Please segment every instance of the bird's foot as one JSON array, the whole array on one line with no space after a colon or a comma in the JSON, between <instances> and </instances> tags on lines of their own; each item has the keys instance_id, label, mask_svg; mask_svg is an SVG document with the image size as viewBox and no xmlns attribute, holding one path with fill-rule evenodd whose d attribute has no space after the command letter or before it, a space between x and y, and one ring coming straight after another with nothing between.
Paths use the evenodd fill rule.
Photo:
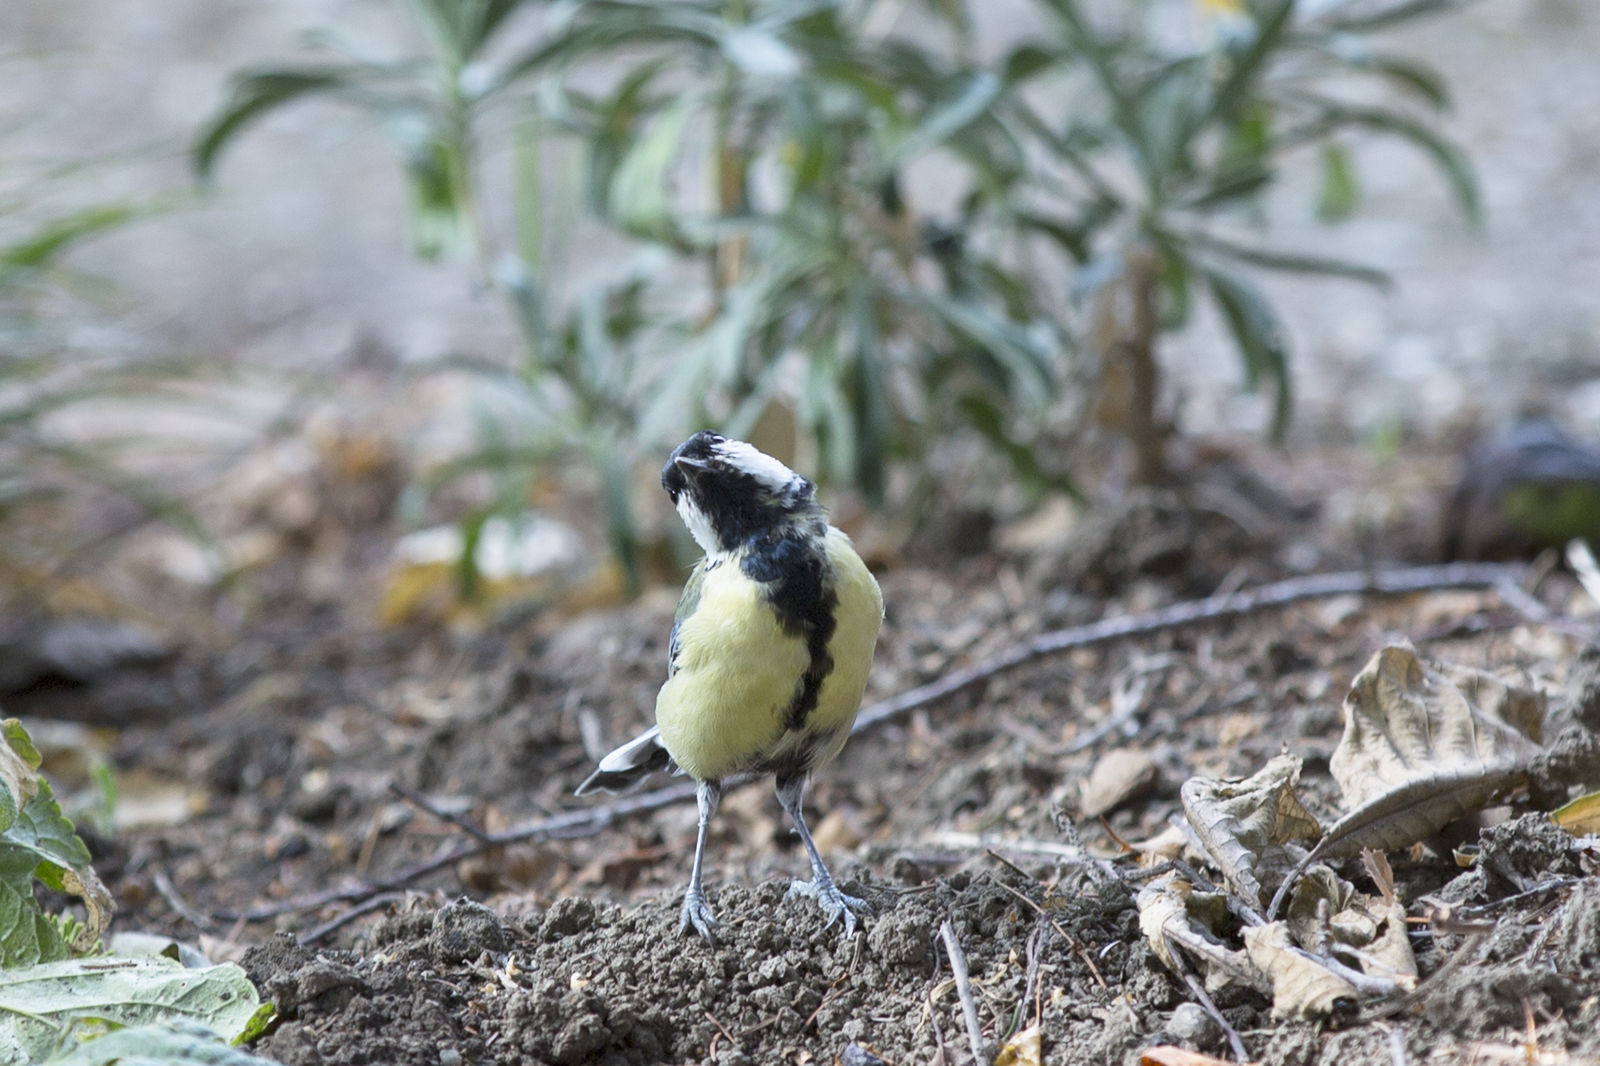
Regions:
<instances>
[{"instance_id":1,"label":"bird's foot","mask_svg":"<svg viewBox=\"0 0 1600 1066\"><path fill-rule=\"evenodd\" d=\"M797 896L814 897L827 919L824 929L842 918L847 939L854 935L856 920L855 911L866 911L870 906L865 900L843 893L828 874L820 872L810 881L794 880L785 899L791 899Z\"/></svg>"},{"instance_id":2,"label":"bird's foot","mask_svg":"<svg viewBox=\"0 0 1600 1066\"><path fill-rule=\"evenodd\" d=\"M713 932L718 923L702 892L692 888L686 894L682 908L679 935L684 935L692 928L712 946L716 947Z\"/></svg>"}]
</instances>

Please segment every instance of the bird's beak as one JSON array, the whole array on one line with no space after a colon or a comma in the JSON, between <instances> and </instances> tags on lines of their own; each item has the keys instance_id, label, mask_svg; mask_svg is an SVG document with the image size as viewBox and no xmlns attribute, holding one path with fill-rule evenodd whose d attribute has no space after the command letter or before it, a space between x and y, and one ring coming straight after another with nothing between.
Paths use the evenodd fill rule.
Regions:
<instances>
[{"instance_id":1,"label":"bird's beak","mask_svg":"<svg viewBox=\"0 0 1600 1066\"><path fill-rule=\"evenodd\" d=\"M680 455L673 460L674 464L691 480L696 480L699 476L710 469L709 464L704 461Z\"/></svg>"}]
</instances>

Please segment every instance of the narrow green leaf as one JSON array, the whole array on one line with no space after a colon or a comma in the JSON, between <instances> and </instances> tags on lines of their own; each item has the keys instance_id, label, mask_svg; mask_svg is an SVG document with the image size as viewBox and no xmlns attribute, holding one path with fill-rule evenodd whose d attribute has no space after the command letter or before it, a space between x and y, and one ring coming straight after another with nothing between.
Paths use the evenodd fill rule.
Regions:
<instances>
[{"instance_id":1,"label":"narrow green leaf","mask_svg":"<svg viewBox=\"0 0 1600 1066\"><path fill-rule=\"evenodd\" d=\"M932 110L915 130L894 146L881 169L887 170L904 164L922 153L943 143L984 113L1000 93L1004 84L989 72L980 72L972 77L963 91L957 98Z\"/></svg>"},{"instance_id":2,"label":"narrow green leaf","mask_svg":"<svg viewBox=\"0 0 1600 1066\"><path fill-rule=\"evenodd\" d=\"M1358 180L1348 153L1337 141L1330 140L1323 142L1321 158L1321 182L1316 211L1317 217L1326 224L1345 220L1353 213L1360 200L1360 189Z\"/></svg>"},{"instance_id":3,"label":"narrow green leaf","mask_svg":"<svg viewBox=\"0 0 1600 1066\"><path fill-rule=\"evenodd\" d=\"M668 198L668 174L678 155L686 126L694 105L692 98L685 98L658 117L622 160L611 181L607 202L609 213L626 231L672 244L679 238Z\"/></svg>"},{"instance_id":4,"label":"narrow green leaf","mask_svg":"<svg viewBox=\"0 0 1600 1066\"><path fill-rule=\"evenodd\" d=\"M1410 142L1432 158L1447 180L1464 214L1475 226L1483 223L1482 206L1476 176L1470 161L1463 151L1430 127L1405 115L1387 109L1354 107L1313 97L1324 111L1320 124L1323 129L1354 126L1396 135Z\"/></svg>"},{"instance_id":5,"label":"narrow green leaf","mask_svg":"<svg viewBox=\"0 0 1600 1066\"><path fill-rule=\"evenodd\" d=\"M1367 283L1379 288L1388 288L1393 280L1381 270L1332 258L1281 252L1242 245L1226 239L1199 232L1191 232L1184 235L1184 239L1205 250L1250 265L1283 272L1346 278Z\"/></svg>"},{"instance_id":6,"label":"narrow green leaf","mask_svg":"<svg viewBox=\"0 0 1600 1066\"><path fill-rule=\"evenodd\" d=\"M1281 440L1293 408L1287 350L1278 321L1266 299L1253 284L1240 277L1208 269L1205 275L1211 291L1240 353L1244 367L1247 386L1254 391L1264 381L1271 381L1274 387L1274 414L1270 432L1274 441Z\"/></svg>"},{"instance_id":7,"label":"narrow green leaf","mask_svg":"<svg viewBox=\"0 0 1600 1066\"><path fill-rule=\"evenodd\" d=\"M1463 0L1406 0L1379 11L1351 16L1335 16L1325 21L1324 25L1327 29L1344 32L1368 32L1393 26L1417 18L1445 12L1463 5Z\"/></svg>"},{"instance_id":8,"label":"narrow green leaf","mask_svg":"<svg viewBox=\"0 0 1600 1066\"><path fill-rule=\"evenodd\" d=\"M346 65L288 70L266 70L244 73L234 78L228 102L205 128L192 153L194 169L202 179L209 178L222 149L234 135L249 122L282 105L306 95L343 88L358 75L357 69Z\"/></svg>"}]
</instances>

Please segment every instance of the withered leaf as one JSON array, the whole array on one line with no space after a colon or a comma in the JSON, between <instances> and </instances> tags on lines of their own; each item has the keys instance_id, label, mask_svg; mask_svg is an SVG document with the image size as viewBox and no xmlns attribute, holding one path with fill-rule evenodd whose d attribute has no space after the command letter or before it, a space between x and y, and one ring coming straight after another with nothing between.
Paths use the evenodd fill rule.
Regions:
<instances>
[{"instance_id":1,"label":"withered leaf","mask_svg":"<svg viewBox=\"0 0 1600 1066\"><path fill-rule=\"evenodd\" d=\"M1322 832L1319 824L1299 802L1294 793L1302 763L1297 756L1282 755L1270 760L1261 771L1244 781L1230 782L1191 777L1180 790L1184 810L1207 852L1222 872L1230 888L1253 906L1260 905L1262 887L1260 878L1263 857L1268 848L1299 839L1315 838Z\"/></svg>"},{"instance_id":2,"label":"withered leaf","mask_svg":"<svg viewBox=\"0 0 1600 1066\"><path fill-rule=\"evenodd\" d=\"M1591 792L1572 801L1552 812L1551 817L1556 824L1576 836L1582 836L1600 832L1600 792Z\"/></svg>"},{"instance_id":3,"label":"withered leaf","mask_svg":"<svg viewBox=\"0 0 1600 1066\"><path fill-rule=\"evenodd\" d=\"M1418 972L1415 956L1410 944L1405 907L1397 901L1391 901L1373 909L1379 921L1376 938L1362 948L1362 969L1373 976L1393 978L1404 990L1414 989ZM1377 967L1369 965L1369 960L1377 962Z\"/></svg>"},{"instance_id":4,"label":"withered leaf","mask_svg":"<svg viewBox=\"0 0 1600 1066\"><path fill-rule=\"evenodd\" d=\"M1191 914L1190 905L1195 893L1188 882L1176 877L1165 877L1152 882L1141 889L1136 899L1141 930L1151 948L1167 967L1179 975L1187 969L1173 954L1174 949L1181 948L1195 961L1195 967L1204 975L1206 986L1213 990L1235 983L1265 991L1270 987L1264 975L1253 967L1243 952L1230 949L1215 939L1205 925Z\"/></svg>"},{"instance_id":5,"label":"withered leaf","mask_svg":"<svg viewBox=\"0 0 1600 1066\"><path fill-rule=\"evenodd\" d=\"M1349 981L1294 948L1287 925L1280 921L1260 926L1247 927L1242 931L1250 962L1271 977L1274 1019L1327 1017L1345 1004L1353 1005L1357 999L1357 989Z\"/></svg>"},{"instance_id":6,"label":"withered leaf","mask_svg":"<svg viewBox=\"0 0 1600 1066\"><path fill-rule=\"evenodd\" d=\"M1482 809L1496 795L1518 785L1525 777L1525 764L1492 766L1478 764L1444 768L1382 793L1331 826L1311 854L1315 858L1351 857L1365 848L1388 850L1407 847L1428 837L1456 819Z\"/></svg>"},{"instance_id":7,"label":"withered leaf","mask_svg":"<svg viewBox=\"0 0 1600 1066\"><path fill-rule=\"evenodd\" d=\"M1234 1066L1228 1061L1173 1045L1158 1045L1147 1048L1141 1052L1140 1066Z\"/></svg>"},{"instance_id":8,"label":"withered leaf","mask_svg":"<svg viewBox=\"0 0 1600 1066\"><path fill-rule=\"evenodd\" d=\"M1471 779L1467 769L1526 767L1536 753L1545 711L1544 695L1512 686L1484 671L1443 665L1422 659L1410 645L1393 645L1379 650L1355 679L1344 703L1345 732L1329 763L1348 807L1358 808L1401 786L1448 773L1453 783Z\"/></svg>"},{"instance_id":9,"label":"withered leaf","mask_svg":"<svg viewBox=\"0 0 1600 1066\"><path fill-rule=\"evenodd\" d=\"M1042 1032L1038 1025L1026 1028L1015 1034L998 1052L994 1061L994 1066L1042 1066Z\"/></svg>"},{"instance_id":10,"label":"withered leaf","mask_svg":"<svg viewBox=\"0 0 1600 1066\"><path fill-rule=\"evenodd\" d=\"M1085 818L1096 818L1149 791L1160 779L1160 770L1151 754L1141 749L1120 748L1109 752L1098 761L1081 788L1080 809Z\"/></svg>"}]
</instances>

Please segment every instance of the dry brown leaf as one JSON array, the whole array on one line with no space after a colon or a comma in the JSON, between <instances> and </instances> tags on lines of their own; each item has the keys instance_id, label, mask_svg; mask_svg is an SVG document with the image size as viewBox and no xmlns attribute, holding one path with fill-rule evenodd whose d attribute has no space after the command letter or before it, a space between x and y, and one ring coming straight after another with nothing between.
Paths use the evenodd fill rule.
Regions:
<instances>
[{"instance_id":1,"label":"dry brown leaf","mask_svg":"<svg viewBox=\"0 0 1600 1066\"><path fill-rule=\"evenodd\" d=\"M1319 857L1350 856L1366 848L1381 850L1410 846L1464 815L1479 810L1501 792L1521 781L1538 748L1546 706L1544 694L1511 685L1485 671L1424 661L1409 645L1392 645L1379 651L1356 678L1344 704L1345 732L1330 761L1330 769L1352 811L1330 828L1313 853Z\"/></svg>"},{"instance_id":2,"label":"dry brown leaf","mask_svg":"<svg viewBox=\"0 0 1600 1066\"><path fill-rule=\"evenodd\" d=\"M1016 1033L1000 1050L995 1058L993 1066L1042 1066L1042 1037L1041 1028L1035 1025Z\"/></svg>"},{"instance_id":3,"label":"dry brown leaf","mask_svg":"<svg viewBox=\"0 0 1600 1066\"><path fill-rule=\"evenodd\" d=\"M1374 799L1331 825L1313 852L1315 858L1353 857L1365 848L1388 850L1408 847L1432 835L1456 819L1480 810L1496 795L1516 786L1526 778L1525 764L1505 766L1463 765L1421 777Z\"/></svg>"},{"instance_id":4,"label":"dry brown leaf","mask_svg":"<svg viewBox=\"0 0 1600 1066\"><path fill-rule=\"evenodd\" d=\"M1203 911L1220 899L1214 895L1197 894L1188 882L1176 877L1165 877L1152 882L1141 889L1136 898L1141 930L1151 948L1168 968L1178 974L1197 968L1205 977L1206 986L1213 990L1235 983L1265 991L1270 987L1263 974L1253 967L1244 952L1229 949L1215 940L1206 925L1196 920L1191 910L1198 897L1204 897L1195 908ZM1197 963L1195 967L1185 967L1172 953L1179 946Z\"/></svg>"},{"instance_id":5,"label":"dry brown leaf","mask_svg":"<svg viewBox=\"0 0 1600 1066\"><path fill-rule=\"evenodd\" d=\"M1184 852L1190 841L1190 834L1183 826L1172 824L1156 836L1132 844L1133 849L1141 853L1139 861L1142 866L1156 865L1179 858Z\"/></svg>"},{"instance_id":6,"label":"dry brown leaf","mask_svg":"<svg viewBox=\"0 0 1600 1066\"><path fill-rule=\"evenodd\" d=\"M1360 807L1399 787L1449 771L1457 773L1470 766L1483 769L1525 766L1536 753L1546 703L1543 694L1514 687L1483 671L1446 666L1422 659L1409 644L1381 648L1354 681L1344 704L1345 731L1329 765L1349 808Z\"/></svg>"},{"instance_id":7,"label":"dry brown leaf","mask_svg":"<svg viewBox=\"0 0 1600 1066\"><path fill-rule=\"evenodd\" d=\"M1183 1048L1169 1045L1160 1045L1144 1049L1141 1053L1140 1066L1255 1066L1254 1063L1237 1064Z\"/></svg>"},{"instance_id":8,"label":"dry brown leaf","mask_svg":"<svg viewBox=\"0 0 1600 1066\"><path fill-rule=\"evenodd\" d=\"M65 867L60 870L64 891L80 897L85 905L88 920L78 930L72 944L73 950L80 953L91 952L108 928L117 908L109 891L99 879L92 866L85 866L80 872Z\"/></svg>"},{"instance_id":9,"label":"dry brown leaf","mask_svg":"<svg viewBox=\"0 0 1600 1066\"><path fill-rule=\"evenodd\" d=\"M1253 905L1259 905L1262 893L1260 878L1263 855L1270 848L1298 839L1314 838L1321 834L1321 826L1301 805L1293 792L1302 764L1298 756L1284 755L1272 759L1261 771L1244 781L1232 782L1192 778L1182 786L1181 797L1185 813L1209 855L1222 872L1230 888Z\"/></svg>"},{"instance_id":10,"label":"dry brown leaf","mask_svg":"<svg viewBox=\"0 0 1600 1066\"><path fill-rule=\"evenodd\" d=\"M1085 818L1096 818L1143 794L1160 780L1160 770L1150 753L1141 749L1116 749L1108 753L1099 760L1081 787L1080 810Z\"/></svg>"},{"instance_id":11,"label":"dry brown leaf","mask_svg":"<svg viewBox=\"0 0 1600 1066\"><path fill-rule=\"evenodd\" d=\"M1251 962L1271 977L1274 1019L1327 1017L1339 1008L1342 1002L1356 1003L1357 991L1350 982L1303 954L1294 950L1288 927L1281 921L1261 926L1247 927L1243 930L1246 951Z\"/></svg>"},{"instance_id":12,"label":"dry brown leaf","mask_svg":"<svg viewBox=\"0 0 1600 1066\"><path fill-rule=\"evenodd\" d=\"M1551 817L1556 824L1576 836L1590 835L1600 832L1600 792L1591 792L1572 801L1552 812Z\"/></svg>"},{"instance_id":13,"label":"dry brown leaf","mask_svg":"<svg viewBox=\"0 0 1600 1066\"><path fill-rule=\"evenodd\" d=\"M1394 904L1397 898L1392 868L1383 852L1369 848L1363 848L1360 853L1363 867L1377 888L1385 904Z\"/></svg>"},{"instance_id":14,"label":"dry brown leaf","mask_svg":"<svg viewBox=\"0 0 1600 1066\"><path fill-rule=\"evenodd\" d=\"M1375 909L1379 921L1376 937L1361 949L1363 971L1373 976L1392 978L1404 990L1409 991L1415 987L1418 973L1415 957L1411 947L1405 907L1395 900ZM1376 968L1367 964L1369 960L1377 963Z\"/></svg>"},{"instance_id":15,"label":"dry brown leaf","mask_svg":"<svg viewBox=\"0 0 1600 1066\"><path fill-rule=\"evenodd\" d=\"M1319 904L1326 904L1328 915L1344 915L1355 895L1354 886L1340 878L1329 866L1314 863L1295 886L1283 918L1288 924L1295 943L1311 951L1318 948L1323 923L1318 918ZM1366 943L1371 937L1360 937L1360 943Z\"/></svg>"}]
</instances>

